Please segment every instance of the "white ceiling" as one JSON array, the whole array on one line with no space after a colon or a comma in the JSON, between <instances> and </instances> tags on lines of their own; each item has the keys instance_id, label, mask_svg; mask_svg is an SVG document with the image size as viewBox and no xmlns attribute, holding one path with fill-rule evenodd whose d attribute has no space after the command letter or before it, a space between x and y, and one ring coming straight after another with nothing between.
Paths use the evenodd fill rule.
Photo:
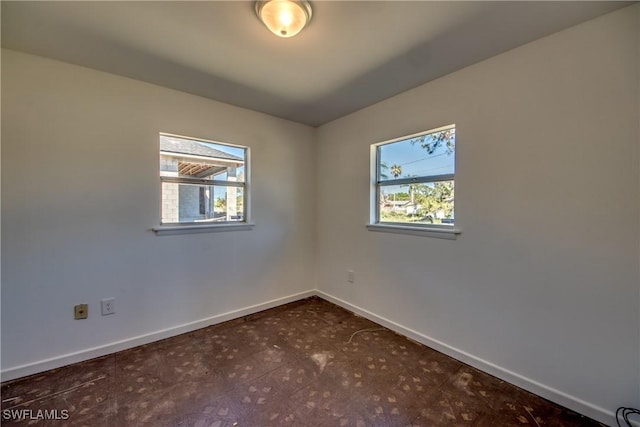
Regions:
<instances>
[{"instance_id":1,"label":"white ceiling","mask_svg":"<svg viewBox=\"0 0 640 427\"><path fill-rule=\"evenodd\" d=\"M293 39L283 39L272 35L255 16L253 2L239 1L47 2L22 2L2 1L2 46L126 76L311 125L317 126L456 70L544 36L629 4L625 2L536 2L312 1L313 17L310 26Z\"/></svg>"}]
</instances>

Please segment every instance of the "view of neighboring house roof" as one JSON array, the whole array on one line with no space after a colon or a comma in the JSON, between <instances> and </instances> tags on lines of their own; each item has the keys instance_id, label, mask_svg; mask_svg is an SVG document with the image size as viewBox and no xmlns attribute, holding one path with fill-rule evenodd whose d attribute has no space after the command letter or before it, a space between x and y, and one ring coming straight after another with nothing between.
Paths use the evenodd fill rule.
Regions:
<instances>
[{"instance_id":1,"label":"view of neighboring house roof","mask_svg":"<svg viewBox=\"0 0 640 427\"><path fill-rule=\"evenodd\" d=\"M236 160L243 163L243 159L239 157L210 147L206 144L194 140L165 136L160 137L160 150L166 152L181 154L194 155L221 159Z\"/></svg>"}]
</instances>

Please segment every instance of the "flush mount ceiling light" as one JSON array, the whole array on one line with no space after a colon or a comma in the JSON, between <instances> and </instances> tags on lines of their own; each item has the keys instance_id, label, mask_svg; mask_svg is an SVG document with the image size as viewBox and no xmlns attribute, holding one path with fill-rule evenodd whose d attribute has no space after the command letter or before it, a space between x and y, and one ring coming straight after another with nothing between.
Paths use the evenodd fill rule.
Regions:
<instances>
[{"instance_id":1,"label":"flush mount ceiling light","mask_svg":"<svg viewBox=\"0 0 640 427\"><path fill-rule=\"evenodd\" d=\"M278 36L286 38L294 36L300 32L310 21L312 14L312 10L308 1L284 0L268 0L266 1L256 1L255 6L255 11L259 18L269 30Z\"/></svg>"}]
</instances>

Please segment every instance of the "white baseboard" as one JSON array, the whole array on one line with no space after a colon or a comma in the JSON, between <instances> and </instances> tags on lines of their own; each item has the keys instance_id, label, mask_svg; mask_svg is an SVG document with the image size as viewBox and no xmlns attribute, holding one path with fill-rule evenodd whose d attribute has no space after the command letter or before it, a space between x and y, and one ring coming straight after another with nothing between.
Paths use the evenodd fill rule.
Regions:
<instances>
[{"instance_id":1,"label":"white baseboard","mask_svg":"<svg viewBox=\"0 0 640 427\"><path fill-rule=\"evenodd\" d=\"M6 381L38 373L113 353L193 331L202 328L249 315L295 301L316 295L316 290L308 290L303 292L277 299L224 313L173 327L91 348L23 365L13 367L0 371L0 377L2 381Z\"/></svg>"},{"instance_id":2,"label":"white baseboard","mask_svg":"<svg viewBox=\"0 0 640 427\"><path fill-rule=\"evenodd\" d=\"M615 413L576 397L543 384L468 353L380 316L319 290L315 293L320 297L390 329L478 369L533 393L603 423L616 426Z\"/></svg>"}]
</instances>

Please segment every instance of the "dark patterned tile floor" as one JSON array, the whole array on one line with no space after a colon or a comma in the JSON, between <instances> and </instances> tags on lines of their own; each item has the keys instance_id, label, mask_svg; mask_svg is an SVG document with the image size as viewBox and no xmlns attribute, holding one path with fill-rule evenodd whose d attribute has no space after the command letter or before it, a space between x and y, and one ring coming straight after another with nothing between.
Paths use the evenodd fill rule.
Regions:
<instances>
[{"instance_id":1,"label":"dark patterned tile floor","mask_svg":"<svg viewBox=\"0 0 640 427\"><path fill-rule=\"evenodd\" d=\"M2 409L42 418L56 409L59 417L69 414L66 420L2 419L3 427L12 425L115 427L138 426L221 426L479 426L521 426L539 427L562 426L597 426L601 424L525 391L417 343L319 298L313 297L235 320L114 354L5 383L1 387Z\"/></svg>"}]
</instances>

